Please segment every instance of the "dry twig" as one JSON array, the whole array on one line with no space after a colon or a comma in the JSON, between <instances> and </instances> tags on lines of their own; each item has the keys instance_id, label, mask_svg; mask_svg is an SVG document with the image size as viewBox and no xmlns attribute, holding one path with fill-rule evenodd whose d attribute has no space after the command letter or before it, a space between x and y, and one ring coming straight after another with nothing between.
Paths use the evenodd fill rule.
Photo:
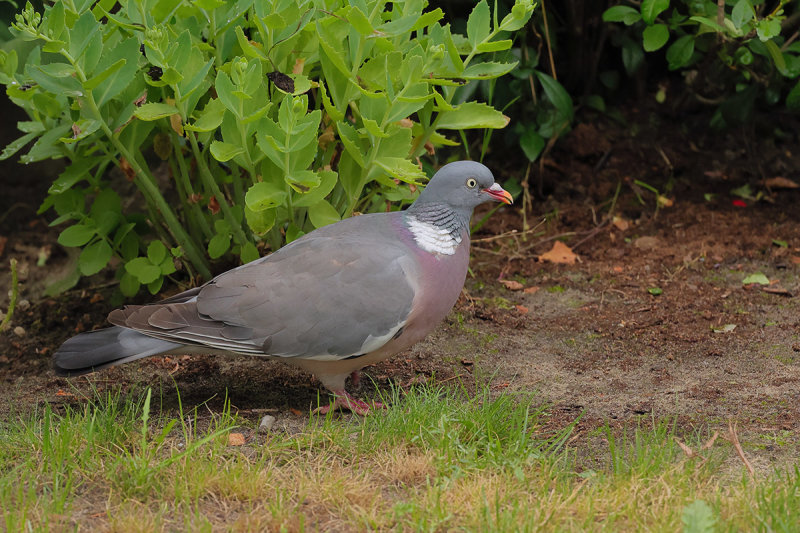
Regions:
<instances>
[{"instance_id":1,"label":"dry twig","mask_svg":"<svg viewBox=\"0 0 800 533\"><path fill-rule=\"evenodd\" d=\"M754 478L755 473L752 465L749 461L745 455L738 438L736 431L735 425L729 420L728 434L725 440L729 440L737 451L737 453L747 469L750 475L751 479Z\"/></svg>"}]
</instances>

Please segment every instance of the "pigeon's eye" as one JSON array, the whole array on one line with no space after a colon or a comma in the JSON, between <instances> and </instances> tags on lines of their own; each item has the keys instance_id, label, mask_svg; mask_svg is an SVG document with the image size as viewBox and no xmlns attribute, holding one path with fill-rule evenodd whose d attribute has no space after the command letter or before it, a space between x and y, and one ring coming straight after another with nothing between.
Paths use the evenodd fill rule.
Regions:
<instances>
[{"instance_id":1,"label":"pigeon's eye","mask_svg":"<svg viewBox=\"0 0 800 533\"><path fill-rule=\"evenodd\" d=\"M471 189L475 188L477 185L477 180L474 178L468 178L466 182L466 186Z\"/></svg>"}]
</instances>

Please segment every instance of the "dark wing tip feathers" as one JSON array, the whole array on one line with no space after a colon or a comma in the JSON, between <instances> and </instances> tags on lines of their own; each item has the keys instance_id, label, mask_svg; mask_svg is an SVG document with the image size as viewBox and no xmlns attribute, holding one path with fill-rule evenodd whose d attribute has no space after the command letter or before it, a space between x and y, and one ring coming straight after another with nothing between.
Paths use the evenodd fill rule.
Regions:
<instances>
[{"instance_id":1,"label":"dark wing tip feathers","mask_svg":"<svg viewBox=\"0 0 800 533\"><path fill-rule=\"evenodd\" d=\"M145 336L135 331L118 327L111 327L103 329L80 334L65 341L53 356L53 368L56 375L61 376L78 376L108 367L125 363L138 359L165 352L175 348L180 345Z\"/></svg>"}]
</instances>

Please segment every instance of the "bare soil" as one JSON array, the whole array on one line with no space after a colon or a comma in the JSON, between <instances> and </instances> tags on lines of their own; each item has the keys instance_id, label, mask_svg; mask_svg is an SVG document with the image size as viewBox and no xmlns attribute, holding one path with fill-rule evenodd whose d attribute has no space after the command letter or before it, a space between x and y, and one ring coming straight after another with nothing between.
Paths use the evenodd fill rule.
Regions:
<instances>
[{"instance_id":1,"label":"bare soil","mask_svg":"<svg viewBox=\"0 0 800 533\"><path fill-rule=\"evenodd\" d=\"M685 431L724 429L733 420L756 468L768 469L796 461L800 446L800 190L768 187L770 177L800 180L799 120L792 116L770 115L747 127L719 133L708 129L708 115L683 116L647 106L627 111L625 123L588 114L529 174L535 201L526 221L535 228L525 233L520 208L505 208L494 215L473 239L472 275L455 310L435 333L409 351L368 369L360 394L373 395L370 378L383 390L392 383L407 387L432 378L448 387L489 382L495 391L534 391L550 406L551 425L561 427L581 415L575 435L588 440L599 425L632 426L643 419L673 417ZM115 306L111 277L80 280L78 288L58 297L42 296L48 278L64 270L71 257L54 242L58 232L33 211L52 178L52 169L30 176L15 167L4 172L7 194L0 198L0 283L8 287L8 259L18 258L23 271L22 295L32 306L16 313L13 326L24 327L24 336L6 332L0 338L0 416L27 411L44 402L57 406L80 403L97 391L159 388L165 409L177 408L177 390L185 409L204 403L212 410L222 409L224 398L253 422L267 409L288 429L302 427L312 405L327 396L314 378L276 362L240 357L156 357L73 380L55 378L50 369L50 354L71 334L103 325L104 316ZM498 179L524 179L527 165L522 157L496 153L486 158ZM575 264L554 264L538 259L557 240L563 240L580 258ZM732 196L730 191L747 183L760 201ZM759 271L767 276L770 286L742 284L746 277ZM649 186L659 190L673 205L658 207ZM511 289L500 281L517 281Z\"/></svg>"}]
</instances>

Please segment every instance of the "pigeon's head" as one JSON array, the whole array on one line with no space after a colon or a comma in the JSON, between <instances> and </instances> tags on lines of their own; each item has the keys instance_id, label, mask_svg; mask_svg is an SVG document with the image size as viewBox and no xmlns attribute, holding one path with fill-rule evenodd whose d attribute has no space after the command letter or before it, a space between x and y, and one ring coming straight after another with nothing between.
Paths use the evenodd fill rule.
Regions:
<instances>
[{"instance_id":1,"label":"pigeon's head","mask_svg":"<svg viewBox=\"0 0 800 533\"><path fill-rule=\"evenodd\" d=\"M470 211L480 204L490 201L499 201L510 205L513 201L511 195L496 183L490 170L481 163L470 161L457 161L443 166L432 178L416 202L433 202L444 203L455 209L466 209Z\"/></svg>"}]
</instances>

